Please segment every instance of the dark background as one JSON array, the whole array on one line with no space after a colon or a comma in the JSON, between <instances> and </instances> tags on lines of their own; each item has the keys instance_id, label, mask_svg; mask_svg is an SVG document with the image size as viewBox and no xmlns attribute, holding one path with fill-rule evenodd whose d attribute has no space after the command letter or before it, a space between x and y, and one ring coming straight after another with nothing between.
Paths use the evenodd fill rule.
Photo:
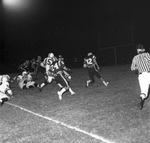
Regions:
<instances>
[{"instance_id":1,"label":"dark background","mask_svg":"<svg viewBox=\"0 0 150 143\"><path fill-rule=\"evenodd\" d=\"M116 65L125 64L130 64L133 57L136 53L135 46L140 43L144 45L147 51L149 51L150 41L149 43L150 31L150 2L146 0L78 0L31 0L30 8L22 10L9 10L3 4L1 14L0 45L0 72L16 72L17 67L26 60L30 60L40 55L43 59L47 57L48 53L53 52L57 56L61 54L65 59L67 67L76 68L82 67L83 59L87 54L89 52L93 52L96 56L100 66Z\"/></svg>"}]
</instances>

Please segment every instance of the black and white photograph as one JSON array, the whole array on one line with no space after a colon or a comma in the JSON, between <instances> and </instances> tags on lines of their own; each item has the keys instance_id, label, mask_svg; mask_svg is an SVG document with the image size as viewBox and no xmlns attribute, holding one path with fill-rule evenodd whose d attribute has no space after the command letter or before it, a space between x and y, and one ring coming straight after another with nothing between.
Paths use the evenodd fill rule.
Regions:
<instances>
[{"instance_id":1,"label":"black and white photograph","mask_svg":"<svg viewBox=\"0 0 150 143\"><path fill-rule=\"evenodd\" d=\"M0 142L3 143L150 143L150 100L149 96L150 92L150 0L3 0L0 9Z\"/></svg>"}]
</instances>

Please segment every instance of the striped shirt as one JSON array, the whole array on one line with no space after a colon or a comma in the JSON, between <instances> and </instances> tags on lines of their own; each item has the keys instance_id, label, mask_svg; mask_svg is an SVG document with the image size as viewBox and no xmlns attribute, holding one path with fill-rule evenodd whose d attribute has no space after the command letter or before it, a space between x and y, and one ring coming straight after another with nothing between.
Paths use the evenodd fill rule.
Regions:
<instances>
[{"instance_id":1,"label":"striped shirt","mask_svg":"<svg viewBox=\"0 0 150 143\"><path fill-rule=\"evenodd\" d=\"M146 52L144 53L142 53L135 56L134 57L132 61L131 67L131 71L138 70L139 73L148 72L150 72L150 54Z\"/></svg>"}]
</instances>

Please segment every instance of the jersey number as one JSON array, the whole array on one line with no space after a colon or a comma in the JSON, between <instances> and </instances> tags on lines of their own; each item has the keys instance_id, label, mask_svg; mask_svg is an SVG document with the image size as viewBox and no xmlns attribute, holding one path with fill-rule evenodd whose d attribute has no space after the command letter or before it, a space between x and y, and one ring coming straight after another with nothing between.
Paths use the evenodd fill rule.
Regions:
<instances>
[{"instance_id":1,"label":"jersey number","mask_svg":"<svg viewBox=\"0 0 150 143\"><path fill-rule=\"evenodd\" d=\"M92 59L90 58L88 59L87 60L87 64L90 65L92 64Z\"/></svg>"}]
</instances>

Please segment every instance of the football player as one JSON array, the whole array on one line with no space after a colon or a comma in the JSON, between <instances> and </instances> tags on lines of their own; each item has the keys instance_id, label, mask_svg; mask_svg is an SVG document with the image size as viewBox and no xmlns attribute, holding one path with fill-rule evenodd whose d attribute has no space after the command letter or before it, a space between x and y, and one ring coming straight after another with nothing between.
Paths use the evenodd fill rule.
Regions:
<instances>
[{"instance_id":1,"label":"football player","mask_svg":"<svg viewBox=\"0 0 150 143\"><path fill-rule=\"evenodd\" d=\"M10 83L9 85L10 77L9 75L0 75L0 105L1 105L5 104L3 103L11 99L12 97L13 99L13 93L11 89L10 88Z\"/></svg>"},{"instance_id":2,"label":"football player","mask_svg":"<svg viewBox=\"0 0 150 143\"><path fill-rule=\"evenodd\" d=\"M86 87L90 86L89 85L94 83L95 81L94 76L97 76L102 82L106 87L109 83L110 82L106 82L102 77L100 73L100 68L96 60L96 56L94 55L92 55L94 54L90 52L86 55L88 56L84 59L84 62L83 67L87 69L90 79L91 80L87 80L86 83Z\"/></svg>"},{"instance_id":3,"label":"football player","mask_svg":"<svg viewBox=\"0 0 150 143\"><path fill-rule=\"evenodd\" d=\"M75 93L70 86L68 81L66 79L64 75L64 73L61 66L59 65L58 61L54 61L56 62L53 62L52 66L50 67L52 67L52 71L55 76L55 80L58 85L61 89L61 90L57 92L59 99L60 100L62 100L62 95L67 91L68 91L72 94L70 95L74 95Z\"/></svg>"},{"instance_id":4,"label":"football player","mask_svg":"<svg viewBox=\"0 0 150 143\"><path fill-rule=\"evenodd\" d=\"M36 60L35 74L36 76L40 71L43 75L45 70L45 69L46 68L41 66L42 60L41 56L38 56Z\"/></svg>"},{"instance_id":5,"label":"football player","mask_svg":"<svg viewBox=\"0 0 150 143\"><path fill-rule=\"evenodd\" d=\"M31 74L25 71L24 72L23 70L22 75L18 75L17 79L18 85L20 88L21 89L28 89L34 87L38 87L38 84L34 81L33 80Z\"/></svg>"},{"instance_id":6,"label":"football player","mask_svg":"<svg viewBox=\"0 0 150 143\"><path fill-rule=\"evenodd\" d=\"M35 75L36 74L36 70L37 64L35 58L34 58L30 61L31 67L31 68L30 72Z\"/></svg>"},{"instance_id":7,"label":"football player","mask_svg":"<svg viewBox=\"0 0 150 143\"><path fill-rule=\"evenodd\" d=\"M45 81L39 85L39 89L41 92L43 88L48 84L52 83L52 82L54 78L54 76L52 72L51 71L51 66L55 60L56 62L57 60L57 59L54 55L53 53L49 53L47 58L45 58L43 62L42 61L41 66L45 68L45 74L44 78L45 76Z\"/></svg>"},{"instance_id":8,"label":"football player","mask_svg":"<svg viewBox=\"0 0 150 143\"><path fill-rule=\"evenodd\" d=\"M31 64L30 66L30 62L31 61L27 60L18 67L19 73L19 74L17 75L22 74L23 70L24 71L30 72Z\"/></svg>"},{"instance_id":9,"label":"football player","mask_svg":"<svg viewBox=\"0 0 150 143\"><path fill-rule=\"evenodd\" d=\"M71 80L71 76L69 75L68 71L71 71L71 69L66 67L64 60L65 59L61 56L63 55L59 55L58 60L58 64L59 66L62 70L65 78L69 81Z\"/></svg>"}]
</instances>

